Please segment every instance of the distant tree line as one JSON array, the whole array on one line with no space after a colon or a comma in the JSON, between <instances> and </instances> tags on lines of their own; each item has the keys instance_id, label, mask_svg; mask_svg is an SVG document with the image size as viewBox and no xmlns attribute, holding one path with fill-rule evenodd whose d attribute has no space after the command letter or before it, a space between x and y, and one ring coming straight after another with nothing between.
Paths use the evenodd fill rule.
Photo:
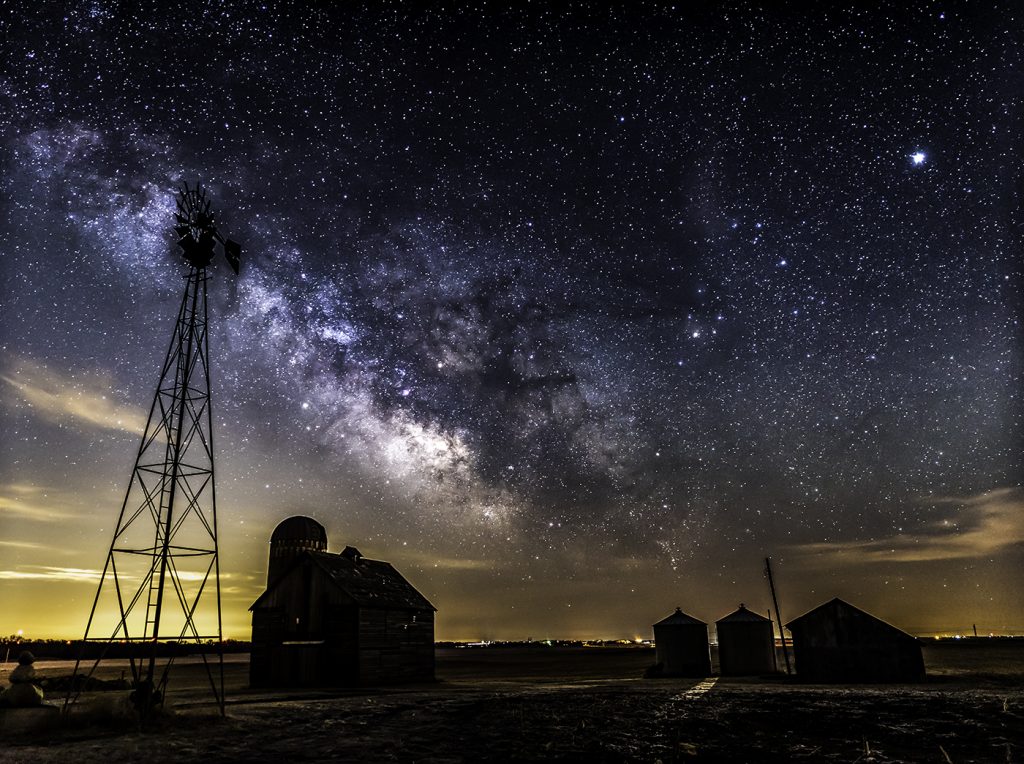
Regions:
<instances>
[{"instance_id":1,"label":"distant tree line","mask_svg":"<svg viewBox=\"0 0 1024 764\"><path fill-rule=\"evenodd\" d=\"M75 660L79 658L91 660L101 657L114 659L147 656L152 654L153 647L151 643L97 642L86 643L81 640L29 639L12 636L0 640L0 657L6 662L17 661L17 656L24 650L30 651L37 660ZM196 642L184 642L169 641L157 643L157 657L181 657L199 653L215 651L216 645L211 641L204 644L201 650ZM223 653L246 653L250 651L251 642L226 639L222 644Z\"/></svg>"}]
</instances>

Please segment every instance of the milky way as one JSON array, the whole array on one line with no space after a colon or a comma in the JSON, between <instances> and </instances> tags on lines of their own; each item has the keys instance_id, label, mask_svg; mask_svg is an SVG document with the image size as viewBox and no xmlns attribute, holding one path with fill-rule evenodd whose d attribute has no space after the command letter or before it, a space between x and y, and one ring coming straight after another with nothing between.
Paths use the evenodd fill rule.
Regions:
<instances>
[{"instance_id":1,"label":"milky way","mask_svg":"<svg viewBox=\"0 0 1024 764\"><path fill-rule=\"evenodd\" d=\"M315 10L270 3L161 3L132 10L99 1L5 10L2 93L3 317L3 586L39 580L43 597L81 602L86 590L73 572L98 567L131 464L139 412L147 407L183 277L169 235L176 186L202 181L225 230L245 247L241 277L215 267L211 298L225 566L237 578L231 622L244 637L245 605L259 593L269 530L291 511L317 515L333 538L394 562L438 605L440 636L632 635L676 604L712 620L744 600L763 606L762 556L774 554L794 612L841 594L915 630L1023 628L1024 601L1010 584L1021 559L1020 155L1023 27L1013 7L918 4L898 12L763 10L743 4L693 12L642 4L566 11L372 4ZM75 551L53 543L62 517Z\"/></svg>"}]
</instances>

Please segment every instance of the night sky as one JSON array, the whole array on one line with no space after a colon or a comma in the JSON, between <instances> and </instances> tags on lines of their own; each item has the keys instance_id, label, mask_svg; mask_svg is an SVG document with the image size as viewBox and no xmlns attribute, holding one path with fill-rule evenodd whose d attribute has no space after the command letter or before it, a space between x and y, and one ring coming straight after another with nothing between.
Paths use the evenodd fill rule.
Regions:
<instances>
[{"instance_id":1,"label":"night sky","mask_svg":"<svg viewBox=\"0 0 1024 764\"><path fill-rule=\"evenodd\" d=\"M711 622L743 603L763 613L770 604L762 557L773 555L785 620L838 595L913 633L1024 631L1021 357L1023 19L1015 4L896 4L816 11L738 4L581 4L568 12L531 4L335 4L94 2L6 3L0 13L0 267L3 279L0 397L0 634L81 637L176 313L186 271L170 232L176 186L203 182L223 231L245 247L239 278L218 258L210 286L219 511L226 635L249 638L248 606L263 589L270 531L290 513L311 514L327 527L333 552L348 544L393 564L438 607L437 638L650 637L650 625L677 607Z\"/></svg>"}]
</instances>

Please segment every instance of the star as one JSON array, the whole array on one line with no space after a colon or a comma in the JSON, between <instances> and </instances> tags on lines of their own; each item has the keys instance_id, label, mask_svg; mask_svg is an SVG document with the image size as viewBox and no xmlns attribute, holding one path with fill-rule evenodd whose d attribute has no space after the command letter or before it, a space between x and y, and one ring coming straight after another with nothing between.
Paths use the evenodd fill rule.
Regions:
<instances>
[{"instance_id":1,"label":"star","mask_svg":"<svg viewBox=\"0 0 1024 764\"><path fill-rule=\"evenodd\" d=\"M37 18L14 29L0 128L6 157L3 193L18 202L16 215L0 216L7 280L0 377L0 500L41 521L0 525L0 624L79 638L86 619L77 579L39 608L55 516L80 545L59 570L93 569L106 549L95 528L116 519L185 277L168 239L179 182L204 182L221 225L252 254L240 276L211 270L209 348L225 572L266 571L264 531L297 511L339 530L335 540L405 566L448 559L450 571L409 581L442 604L438 638L474 636L483 623L499 637L578 634L583 621L551 615L590 604L595 635L630 635L660 614L680 576L705 581L686 606L711 619L760 578L760 550L786 550L793 581L827 558L831 594L858 591L857 604L926 631L972 621L979 601L994 622L1024 629L1014 587L1016 537L994 532L1019 515L1019 334L1011 177L991 170L1015 149L1015 91L999 83L974 98L976 82L1012 83L1024 30L988 8L942 21L938 4L859 15L826 9L796 27L763 25L760 11L674 12L633 3L628 14L586 19L587 46L567 46L581 19L528 9L511 17L475 2L458 14L349 12L217 15L185 33L176 15L123 10L121 19L27 2ZM907 600L892 605L864 566L887 545L885 576L906 571ZM225 610L228 635L249 639L252 617L241 598ZM730 56L736 25L756 27L757 55ZM821 604L812 586L791 588L789 610ZM207 61L202 72L164 84L182 58ZM960 522L962 544L932 533L945 517ZM515 29L532 50L483 44ZM552 582L493 595L498 579ZM763 64L798 74L764 85ZM956 590L938 599L932 581L948 576ZM855 76L858 88L834 88L835 78ZM969 555L985 563L963 576ZM644 45L617 44L642 32Z\"/></svg>"}]
</instances>

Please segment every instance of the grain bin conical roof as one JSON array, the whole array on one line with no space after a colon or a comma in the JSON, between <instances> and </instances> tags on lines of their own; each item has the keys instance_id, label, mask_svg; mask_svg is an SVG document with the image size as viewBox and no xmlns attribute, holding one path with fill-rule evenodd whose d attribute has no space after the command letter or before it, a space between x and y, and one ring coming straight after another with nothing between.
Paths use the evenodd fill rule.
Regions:
<instances>
[{"instance_id":1,"label":"grain bin conical roof","mask_svg":"<svg viewBox=\"0 0 1024 764\"><path fill-rule=\"evenodd\" d=\"M739 622L770 622L770 619L767 618L747 609L744 604L740 604L739 608L732 613L716 621L717 624Z\"/></svg>"},{"instance_id":2,"label":"grain bin conical roof","mask_svg":"<svg viewBox=\"0 0 1024 764\"><path fill-rule=\"evenodd\" d=\"M707 625L702 621L682 612L680 608L677 607L674 613L662 620L654 624L654 626L692 625Z\"/></svg>"}]
</instances>

